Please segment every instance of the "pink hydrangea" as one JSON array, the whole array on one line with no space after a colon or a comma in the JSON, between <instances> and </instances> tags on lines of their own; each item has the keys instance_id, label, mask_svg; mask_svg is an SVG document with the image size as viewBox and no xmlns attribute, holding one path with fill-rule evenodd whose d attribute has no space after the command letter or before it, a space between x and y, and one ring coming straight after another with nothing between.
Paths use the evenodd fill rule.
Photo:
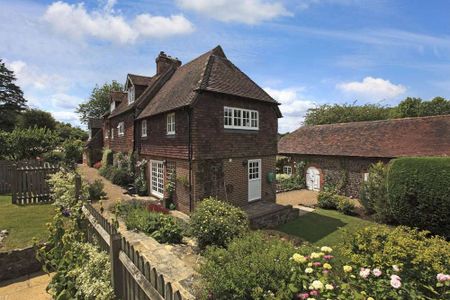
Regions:
<instances>
[{"instance_id":1,"label":"pink hydrangea","mask_svg":"<svg viewBox=\"0 0 450 300\"><path fill-rule=\"evenodd\" d=\"M324 258L326 260L330 260L334 258L334 256L332 255L324 255L323 259Z\"/></svg>"},{"instance_id":2,"label":"pink hydrangea","mask_svg":"<svg viewBox=\"0 0 450 300\"><path fill-rule=\"evenodd\" d=\"M313 266L318 267L322 265L321 262L313 262Z\"/></svg>"}]
</instances>

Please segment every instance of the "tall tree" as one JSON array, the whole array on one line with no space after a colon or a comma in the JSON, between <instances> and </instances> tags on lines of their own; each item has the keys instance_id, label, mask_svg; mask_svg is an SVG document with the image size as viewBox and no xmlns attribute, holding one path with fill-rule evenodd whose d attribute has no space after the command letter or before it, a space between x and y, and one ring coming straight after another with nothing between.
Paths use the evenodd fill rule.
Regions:
<instances>
[{"instance_id":1,"label":"tall tree","mask_svg":"<svg viewBox=\"0 0 450 300\"><path fill-rule=\"evenodd\" d=\"M97 86L93 89L89 98L85 103L80 104L76 111L80 116L80 121L86 125L90 118L100 118L109 110L110 106L109 100L110 98L110 93L114 91L119 91L123 89L122 85L116 81L112 81L110 84L108 83L103 84L101 87Z\"/></svg>"},{"instance_id":2,"label":"tall tree","mask_svg":"<svg viewBox=\"0 0 450 300\"><path fill-rule=\"evenodd\" d=\"M55 130L57 122L51 114L51 113L42 110L36 109L28 109L21 113L17 121L17 126L24 129L32 127L45 128L52 130Z\"/></svg>"},{"instance_id":3,"label":"tall tree","mask_svg":"<svg viewBox=\"0 0 450 300\"><path fill-rule=\"evenodd\" d=\"M26 108L26 101L23 96L23 93L19 86L15 85L16 78L13 71L9 70L2 61L0 58L0 130L11 131L14 127L18 114Z\"/></svg>"},{"instance_id":4,"label":"tall tree","mask_svg":"<svg viewBox=\"0 0 450 300\"><path fill-rule=\"evenodd\" d=\"M399 103L397 107L393 110L392 115L392 117L396 118L417 117L422 116L422 103L423 103L421 98L407 97L407 98Z\"/></svg>"}]
</instances>

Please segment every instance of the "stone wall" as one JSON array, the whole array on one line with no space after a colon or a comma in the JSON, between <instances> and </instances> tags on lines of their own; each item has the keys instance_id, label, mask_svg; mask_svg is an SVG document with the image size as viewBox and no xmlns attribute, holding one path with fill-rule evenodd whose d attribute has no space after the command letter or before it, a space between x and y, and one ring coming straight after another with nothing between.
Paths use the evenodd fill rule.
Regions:
<instances>
[{"instance_id":1,"label":"stone wall","mask_svg":"<svg viewBox=\"0 0 450 300\"><path fill-rule=\"evenodd\" d=\"M41 270L41 263L37 261L35 257L37 248L33 247L29 247L27 248L14 250L7 252L0 252L0 282L5 280L12 279L29 274L36 272Z\"/></svg>"}]
</instances>

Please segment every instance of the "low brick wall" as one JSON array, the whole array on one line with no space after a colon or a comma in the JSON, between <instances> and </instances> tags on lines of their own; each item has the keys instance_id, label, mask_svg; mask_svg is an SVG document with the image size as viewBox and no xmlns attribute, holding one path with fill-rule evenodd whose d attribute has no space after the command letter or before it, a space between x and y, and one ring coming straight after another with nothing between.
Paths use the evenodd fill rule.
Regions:
<instances>
[{"instance_id":1,"label":"low brick wall","mask_svg":"<svg viewBox=\"0 0 450 300\"><path fill-rule=\"evenodd\" d=\"M37 248L33 247L28 247L28 248L12 250L7 252L0 252L0 282L6 280L13 279L18 277L36 272L41 270L41 263L37 261L35 257Z\"/></svg>"},{"instance_id":2,"label":"low brick wall","mask_svg":"<svg viewBox=\"0 0 450 300\"><path fill-rule=\"evenodd\" d=\"M253 229L270 229L275 228L292 220L299 216L299 209L294 208L290 205L282 206L280 204L280 208L276 211L272 211L267 213L252 217L250 220L250 227Z\"/></svg>"}]
</instances>

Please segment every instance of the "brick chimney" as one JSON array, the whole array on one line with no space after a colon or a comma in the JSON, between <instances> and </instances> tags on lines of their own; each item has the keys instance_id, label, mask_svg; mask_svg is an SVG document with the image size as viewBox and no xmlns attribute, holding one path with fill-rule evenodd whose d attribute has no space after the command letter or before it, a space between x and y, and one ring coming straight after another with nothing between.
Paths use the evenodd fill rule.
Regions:
<instances>
[{"instance_id":1,"label":"brick chimney","mask_svg":"<svg viewBox=\"0 0 450 300\"><path fill-rule=\"evenodd\" d=\"M162 51L161 51L155 61L156 61L156 75L162 74L164 72L170 67L172 66L175 68L179 68L177 67L181 66L181 61L176 58L169 56Z\"/></svg>"}]
</instances>

